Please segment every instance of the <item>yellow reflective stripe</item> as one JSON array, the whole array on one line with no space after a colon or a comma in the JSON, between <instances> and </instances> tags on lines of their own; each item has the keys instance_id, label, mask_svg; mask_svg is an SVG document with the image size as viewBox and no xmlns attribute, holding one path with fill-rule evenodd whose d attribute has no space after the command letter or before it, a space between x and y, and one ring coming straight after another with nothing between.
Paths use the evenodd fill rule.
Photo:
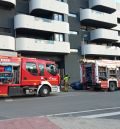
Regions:
<instances>
[{"instance_id":1,"label":"yellow reflective stripe","mask_svg":"<svg viewBox=\"0 0 120 129\"><path fill-rule=\"evenodd\" d=\"M0 96L8 96L8 94L0 94Z\"/></svg>"}]
</instances>

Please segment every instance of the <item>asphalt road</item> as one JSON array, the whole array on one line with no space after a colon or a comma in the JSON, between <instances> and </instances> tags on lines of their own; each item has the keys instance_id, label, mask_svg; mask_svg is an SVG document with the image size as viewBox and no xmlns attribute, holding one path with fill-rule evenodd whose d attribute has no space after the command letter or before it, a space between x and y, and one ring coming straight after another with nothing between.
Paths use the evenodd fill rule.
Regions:
<instances>
[{"instance_id":1,"label":"asphalt road","mask_svg":"<svg viewBox=\"0 0 120 129\"><path fill-rule=\"evenodd\" d=\"M85 118L96 118L115 119L119 119L120 121L120 91L112 92L104 92L84 91L70 91L72 92L64 93L64 92L54 95L52 95L48 97L34 97L32 96L28 97L24 97L4 98L0 98L0 120L6 119L10 119L22 117L39 116L56 116L63 117L71 116Z\"/></svg>"}]
</instances>

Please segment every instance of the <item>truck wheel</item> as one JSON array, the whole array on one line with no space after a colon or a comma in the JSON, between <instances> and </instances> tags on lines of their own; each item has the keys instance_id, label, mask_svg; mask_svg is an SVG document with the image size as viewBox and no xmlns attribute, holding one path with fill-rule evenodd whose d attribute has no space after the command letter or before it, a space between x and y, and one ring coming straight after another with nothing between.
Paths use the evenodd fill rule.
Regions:
<instances>
[{"instance_id":1,"label":"truck wheel","mask_svg":"<svg viewBox=\"0 0 120 129\"><path fill-rule=\"evenodd\" d=\"M114 82L110 82L109 85L109 91L115 91L117 87L116 88L116 83Z\"/></svg>"},{"instance_id":2,"label":"truck wheel","mask_svg":"<svg viewBox=\"0 0 120 129\"><path fill-rule=\"evenodd\" d=\"M39 96L44 97L48 96L50 93L50 88L48 86L44 86L40 89L39 94Z\"/></svg>"}]
</instances>

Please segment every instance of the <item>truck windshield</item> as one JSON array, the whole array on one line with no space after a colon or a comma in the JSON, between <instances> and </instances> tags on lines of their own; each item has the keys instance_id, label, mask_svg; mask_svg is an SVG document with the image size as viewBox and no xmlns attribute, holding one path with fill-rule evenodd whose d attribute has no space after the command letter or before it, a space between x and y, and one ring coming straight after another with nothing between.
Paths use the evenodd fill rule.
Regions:
<instances>
[{"instance_id":1,"label":"truck windshield","mask_svg":"<svg viewBox=\"0 0 120 129\"><path fill-rule=\"evenodd\" d=\"M48 72L54 76L57 75L58 71L57 67L53 64L46 64L46 68Z\"/></svg>"},{"instance_id":2,"label":"truck windshield","mask_svg":"<svg viewBox=\"0 0 120 129\"><path fill-rule=\"evenodd\" d=\"M37 67L35 63L31 62L27 62L26 65L26 70L31 74L37 76L38 74Z\"/></svg>"}]
</instances>

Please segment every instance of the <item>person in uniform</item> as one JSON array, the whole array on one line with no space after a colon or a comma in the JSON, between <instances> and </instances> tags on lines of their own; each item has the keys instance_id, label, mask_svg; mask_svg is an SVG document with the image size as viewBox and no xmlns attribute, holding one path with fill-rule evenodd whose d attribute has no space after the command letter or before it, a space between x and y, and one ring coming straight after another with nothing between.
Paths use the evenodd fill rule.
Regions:
<instances>
[{"instance_id":1,"label":"person in uniform","mask_svg":"<svg viewBox=\"0 0 120 129\"><path fill-rule=\"evenodd\" d=\"M64 91L67 92L68 92L69 86L69 80L70 78L68 74L67 73L64 77Z\"/></svg>"}]
</instances>

